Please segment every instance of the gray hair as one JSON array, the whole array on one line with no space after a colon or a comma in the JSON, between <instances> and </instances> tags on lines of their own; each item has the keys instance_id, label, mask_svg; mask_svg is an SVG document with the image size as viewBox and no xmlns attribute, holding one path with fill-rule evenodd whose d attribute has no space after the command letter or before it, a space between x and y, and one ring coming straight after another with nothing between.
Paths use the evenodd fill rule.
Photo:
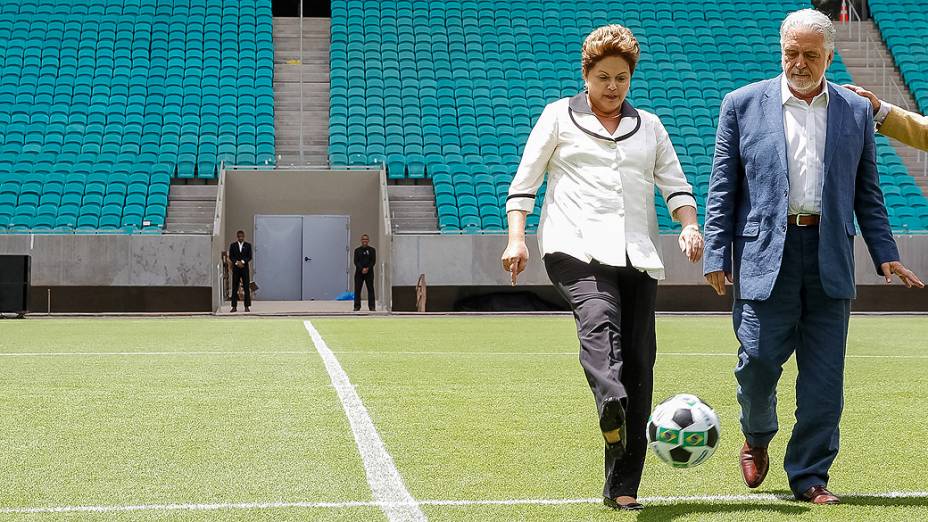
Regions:
<instances>
[{"instance_id":1,"label":"gray hair","mask_svg":"<svg viewBox=\"0 0 928 522\"><path fill-rule=\"evenodd\" d=\"M828 16L821 12L814 9L809 8L790 13L783 21L780 28L780 37L781 47L787 34L797 29L810 29L818 33L823 35L825 49L830 52L835 49L836 28Z\"/></svg>"}]
</instances>

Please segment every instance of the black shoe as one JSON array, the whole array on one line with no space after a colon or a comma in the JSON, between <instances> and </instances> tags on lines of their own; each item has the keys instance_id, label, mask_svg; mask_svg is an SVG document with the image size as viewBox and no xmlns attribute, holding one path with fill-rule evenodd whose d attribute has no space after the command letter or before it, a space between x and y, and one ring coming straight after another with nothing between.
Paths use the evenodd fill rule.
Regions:
<instances>
[{"instance_id":1,"label":"black shoe","mask_svg":"<svg viewBox=\"0 0 928 522\"><path fill-rule=\"evenodd\" d=\"M370 306L369 311L374 312L376 311L376 308L375 307L371 307Z\"/></svg>"},{"instance_id":2,"label":"black shoe","mask_svg":"<svg viewBox=\"0 0 928 522\"><path fill-rule=\"evenodd\" d=\"M250 312L250 307L246 306L244 309L245 312Z\"/></svg>"},{"instance_id":3,"label":"black shoe","mask_svg":"<svg viewBox=\"0 0 928 522\"><path fill-rule=\"evenodd\" d=\"M624 448L626 441L625 418L625 410L620 398L609 398L604 401L600 421L600 428L603 433L619 430L619 442L610 444L607 440L607 448L614 446L620 445Z\"/></svg>"},{"instance_id":4,"label":"black shoe","mask_svg":"<svg viewBox=\"0 0 928 522\"><path fill-rule=\"evenodd\" d=\"M604 505L610 508L615 510L632 511L640 511L644 509L643 505L637 502L633 502L625 504L618 503L615 499L604 497L603 501Z\"/></svg>"},{"instance_id":5,"label":"black shoe","mask_svg":"<svg viewBox=\"0 0 928 522\"><path fill-rule=\"evenodd\" d=\"M359 312L360 311L360 307L356 307L352 310L355 312Z\"/></svg>"},{"instance_id":6,"label":"black shoe","mask_svg":"<svg viewBox=\"0 0 928 522\"><path fill-rule=\"evenodd\" d=\"M232 307L230 310L231 313L237 312L237 308L236 307Z\"/></svg>"}]
</instances>

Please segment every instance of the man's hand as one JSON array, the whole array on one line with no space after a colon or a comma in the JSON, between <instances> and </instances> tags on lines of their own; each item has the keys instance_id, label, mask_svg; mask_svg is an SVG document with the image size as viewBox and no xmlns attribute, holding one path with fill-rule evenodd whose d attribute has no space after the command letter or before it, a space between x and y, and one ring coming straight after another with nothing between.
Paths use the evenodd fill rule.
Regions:
<instances>
[{"instance_id":1,"label":"man's hand","mask_svg":"<svg viewBox=\"0 0 928 522\"><path fill-rule=\"evenodd\" d=\"M719 271L706 274L706 279L709 285L716 291L719 296L725 295L726 291L725 285L726 281L730 284L733 280L730 273Z\"/></svg>"},{"instance_id":2,"label":"man's hand","mask_svg":"<svg viewBox=\"0 0 928 522\"><path fill-rule=\"evenodd\" d=\"M240 260L239 260L235 263L238 268L243 268L244 266L244 262Z\"/></svg>"},{"instance_id":3,"label":"man's hand","mask_svg":"<svg viewBox=\"0 0 928 522\"><path fill-rule=\"evenodd\" d=\"M881 264L881 270L885 278L887 284L891 284L892 280L892 275L895 274L905 284L907 288L924 288L925 286L923 282L911 271L904 266L900 261L892 261Z\"/></svg>"},{"instance_id":4,"label":"man's hand","mask_svg":"<svg viewBox=\"0 0 928 522\"><path fill-rule=\"evenodd\" d=\"M881 103L874 93L855 85L851 84L846 84L842 86L869 100L872 106L874 113L879 112L881 105Z\"/></svg>"},{"instance_id":5,"label":"man's hand","mask_svg":"<svg viewBox=\"0 0 928 522\"><path fill-rule=\"evenodd\" d=\"M363 268L362 269L362 274L367 274L369 270L369 268L365 267Z\"/></svg>"},{"instance_id":6,"label":"man's hand","mask_svg":"<svg viewBox=\"0 0 928 522\"><path fill-rule=\"evenodd\" d=\"M501 258L503 270L511 273L511 281L512 287L516 285L518 275L526 268L529 257L528 249L523 241L510 241Z\"/></svg>"}]
</instances>

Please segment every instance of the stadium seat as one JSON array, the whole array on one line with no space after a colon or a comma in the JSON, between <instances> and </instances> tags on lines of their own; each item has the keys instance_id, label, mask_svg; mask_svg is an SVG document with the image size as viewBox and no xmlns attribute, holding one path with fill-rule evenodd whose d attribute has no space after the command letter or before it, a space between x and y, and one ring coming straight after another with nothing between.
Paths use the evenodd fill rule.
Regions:
<instances>
[{"instance_id":1,"label":"stadium seat","mask_svg":"<svg viewBox=\"0 0 928 522\"><path fill-rule=\"evenodd\" d=\"M581 86L577 58L585 31L617 20L628 24L638 36L644 50L629 94L634 104L657 114L666 127L702 208L705 198L714 145L718 108L724 95L737 87L779 74L778 25L787 12L805 7L808 2L788 0L750 4L722 0L685 4L677 0L657 0L645 9L626 4L613 13L590 1L574 2L569 9L553 9L543 0L486 3L469 11L453 1L414 2L399 9L395 3L332 1L332 33L330 53L330 160L350 161L384 153L390 179L432 177L441 231L497 230L505 215L499 196L509 185L532 125L548 102L576 93ZM913 39L891 47L909 83L928 89L928 74L924 73L928 28L922 16L904 38ZM884 11L893 20L920 10L913 0L874 0L872 9L877 22ZM910 179L903 164L887 140L878 140L880 170L902 179ZM489 182L456 175L446 181L442 169L453 165L496 167ZM360 30L359 13L374 23L384 19L404 19L403 29L392 25L373 31ZM920 201L921 196L884 176L884 192ZM660 228L667 232L678 230L660 197L656 203ZM839 84L851 81L840 55L829 70L829 78ZM485 200L478 206L466 196L491 195L496 195L495 210ZM516 26L513 12L544 14ZM911 56L913 47L923 58L908 65L899 56ZM529 27L543 23L543 39L534 35ZM375 121L384 131L365 132ZM537 226L537 218L529 219L529 230ZM928 90L919 98L928 101ZM419 35L431 35L426 43Z\"/></svg>"},{"instance_id":2,"label":"stadium seat","mask_svg":"<svg viewBox=\"0 0 928 522\"><path fill-rule=\"evenodd\" d=\"M36 226L40 229L123 229L143 226L135 217L140 196L167 194L170 177L214 179L220 159L265 165L274 164L273 20L270 0L259 0L240 7L233 3L166 3L155 0L79 0L50 9L34 1L16 2L0 0L0 175L16 174L15 179L0 178L0 218L0 228ZM163 225L166 200L150 208L161 216L145 216L158 227Z\"/></svg>"}]
</instances>

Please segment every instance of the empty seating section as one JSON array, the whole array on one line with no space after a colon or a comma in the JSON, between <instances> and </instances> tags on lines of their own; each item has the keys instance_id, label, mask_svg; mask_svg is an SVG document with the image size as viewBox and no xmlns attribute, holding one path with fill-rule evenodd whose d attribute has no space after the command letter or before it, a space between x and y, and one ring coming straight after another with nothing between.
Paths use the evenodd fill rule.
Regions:
<instances>
[{"instance_id":1,"label":"empty seating section","mask_svg":"<svg viewBox=\"0 0 928 522\"><path fill-rule=\"evenodd\" d=\"M218 0L0 0L0 229L158 230L164 224L170 178L215 178L220 163L252 165L274 163L273 66L271 0L241 3Z\"/></svg>"},{"instance_id":2,"label":"empty seating section","mask_svg":"<svg viewBox=\"0 0 928 522\"><path fill-rule=\"evenodd\" d=\"M907 85L918 105L918 110L923 114L928 114L928 14L924 0L870 0L871 13ZM909 183L900 184L895 190L884 186L888 206L895 226L913 229L928 229L928 203L919 188ZM909 181L906 177L897 176L893 179ZM897 171L905 170L897 167Z\"/></svg>"},{"instance_id":3,"label":"empty seating section","mask_svg":"<svg viewBox=\"0 0 928 522\"><path fill-rule=\"evenodd\" d=\"M711 167L718 110L722 97L734 88L779 74L779 23L788 12L807 6L802 0L753 3L719 0L700 3L668 0L608 7L590 0L566 3L537 0L454 1L398 0L371 2L336 0L332 2L331 61L330 163L337 164L386 164L390 178L431 178L435 189L441 231L499 231L505 229L504 203L507 189L531 127L546 104L581 90L580 50L583 39L593 28L609 23L622 23L634 31L642 46L642 57L633 79L630 101L659 115L669 131L685 171L701 203L705 197ZM886 139L880 139L880 162L886 189L912 181ZM839 57L828 76L839 83L851 80ZM661 229L678 230L662 203L657 205ZM542 197L528 219L529 229L537 226Z\"/></svg>"}]
</instances>

